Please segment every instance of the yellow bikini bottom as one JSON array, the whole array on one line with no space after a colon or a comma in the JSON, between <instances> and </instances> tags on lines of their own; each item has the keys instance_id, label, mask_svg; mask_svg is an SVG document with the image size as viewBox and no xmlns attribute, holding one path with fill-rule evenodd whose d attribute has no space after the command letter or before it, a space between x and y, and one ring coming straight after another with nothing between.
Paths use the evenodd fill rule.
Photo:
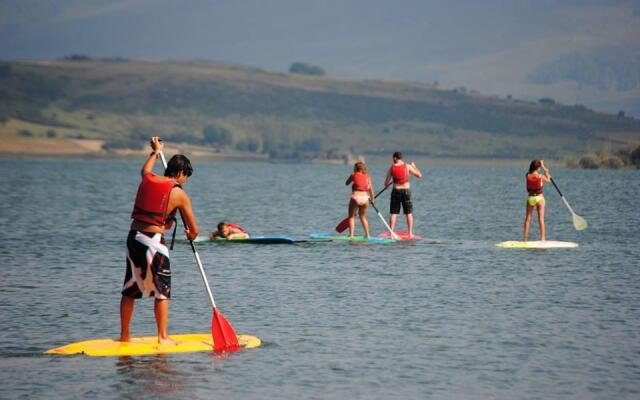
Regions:
<instances>
[{"instance_id":1,"label":"yellow bikini bottom","mask_svg":"<svg viewBox=\"0 0 640 400\"><path fill-rule=\"evenodd\" d=\"M540 195L530 196L527 197L527 204L532 207L534 207L538 205L539 204L545 205L545 201L544 197L541 193Z\"/></svg>"}]
</instances>

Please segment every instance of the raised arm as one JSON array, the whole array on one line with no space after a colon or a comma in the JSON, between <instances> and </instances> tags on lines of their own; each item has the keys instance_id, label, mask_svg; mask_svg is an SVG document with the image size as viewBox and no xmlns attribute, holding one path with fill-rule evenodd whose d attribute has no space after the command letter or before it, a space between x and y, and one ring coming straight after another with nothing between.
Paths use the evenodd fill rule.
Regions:
<instances>
[{"instance_id":1,"label":"raised arm","mask_svg":"<svg viewBox=\"0 0 640 400\"><path fill-rule=\"evenodd\" d=\"M544 174L544 175L541 176L543 182L548 183L552 182L551 181L551 177L549 171L549 169L544 165L544 161L542 159L541 161L541 166L543 170Z\"/></svg>"},{"instance_id":2,"label":"raised arm","mask_svg":"<svg viewBox=\"0 0 640 400\"><path fill-rule=\"evenodd\" d=\"M141 176L143 177L147 174L153 172L153 168L158 155L163 149L164 145L162 141L160 140L158 136L153 136L150 141L150 146L152 149L152 151L143 165L141 172Z\"/></svg>"},{"instance_id":3,"label":"raised arm","mask_svg":"<svg viewBox=\"0 0 640 400\"><path fill-rule=\"evenodd\" d=\"M415 177L420 178L422 177L422 173L421 172L415 164L416 163L412 162L409 165L409 172L415 176Z\"/></svg>"},{"instance_id":4,"label":"raised arm","mask_svg":"<svg viewBox=\"0 0 640 400\"><path fill-rule=\"evenodd\" d=\"M354 177L352 173L348 178L345 183L346 186L350 185L353 181Z\"/></svg>"}]
</instances>

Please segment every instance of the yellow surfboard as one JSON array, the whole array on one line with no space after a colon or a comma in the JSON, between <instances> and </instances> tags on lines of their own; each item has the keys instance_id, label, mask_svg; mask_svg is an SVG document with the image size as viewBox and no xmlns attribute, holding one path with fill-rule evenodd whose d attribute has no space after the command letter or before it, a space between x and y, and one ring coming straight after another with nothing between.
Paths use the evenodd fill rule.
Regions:
<instances>
[{"instance_id":1,"label":"yellow surfboard","mask_svg":"<svg viewBox=\"0 0 640 400\"><path fill-rule=\"evenodd\" d=\"M512 248L542 249L559 248L574 248L579 246L578 243L573 242L555 241L506 241L504 242L498 243L495 245L499 247Z\"/></svg>"},{"instance_id":2,"label":"yellow surfboard","mask_svg":"<svg viewBox=\"0 0 640 400\"><path fill-rule=\"evenodd\" d=\"M178 342L176 345L158 344L156 336L133 338L131 342L122 342L112 339L97 339L73 343L46 351L45 354L58 354L62 355L83 354L90 356L120 356L143 355L208 351L213 351L213 342L211 333L198 333L194 334L184 334L170 335L170 338ZM237 335L241 348L246 349L259 347L262 343L260 339L254 336L243 334Z\"/></svg>"}]
</instances>

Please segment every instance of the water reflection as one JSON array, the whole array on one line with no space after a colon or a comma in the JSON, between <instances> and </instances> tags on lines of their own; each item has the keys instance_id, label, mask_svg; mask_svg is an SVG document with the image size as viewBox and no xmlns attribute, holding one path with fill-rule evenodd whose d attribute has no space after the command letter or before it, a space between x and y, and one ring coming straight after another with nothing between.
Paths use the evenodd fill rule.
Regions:
<instances>
[{"instance_id":1,"label":"water reflection","mask_svg":"<svg viewBox=\"0 0 640 400\"><path fill-rule=\"evenodd\" d=\"M172 364L171 358L165 355L159 354L160 355L139 357L125 356L119 357L116 367L117 374L120 378L119 385L122 392L131 394L130 398L137 398L136 394L150 393L159 394L166 394L181 390L185 387L186 377L174 369Z\"/></svg>"}]
</instances>

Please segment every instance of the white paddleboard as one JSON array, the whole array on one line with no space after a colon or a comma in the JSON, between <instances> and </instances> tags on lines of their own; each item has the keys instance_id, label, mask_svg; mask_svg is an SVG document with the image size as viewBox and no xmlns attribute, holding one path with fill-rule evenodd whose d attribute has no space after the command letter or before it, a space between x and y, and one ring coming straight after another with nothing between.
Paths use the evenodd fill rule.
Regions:
<instances>
[{"instance_id":1,"label":"white paddleboard","mask_svg":"<svg viewBox=\"0 0 640 400\"><path fill-rule=\"evenodd\" d=\"M579 246L579 244L574 242L558 241L548 241L529 241L525 242L521 241L507 241L495 244L496 246L506 248L516 248L539 249L562 248L574 248Z\"/></svg>"}]
</instances>

